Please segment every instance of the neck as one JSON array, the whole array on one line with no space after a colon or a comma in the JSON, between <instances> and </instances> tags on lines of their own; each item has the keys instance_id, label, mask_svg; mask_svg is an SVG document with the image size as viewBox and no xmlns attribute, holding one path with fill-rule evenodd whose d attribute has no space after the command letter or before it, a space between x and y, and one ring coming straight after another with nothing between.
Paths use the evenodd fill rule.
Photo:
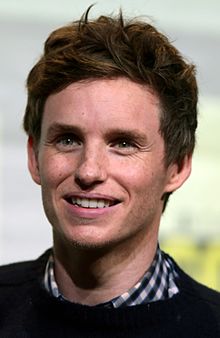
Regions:
<instances>
[{"instance_id":1,"label":"neck","mask_svg":"<svg viewBox=\"0 0 220 338\"><path fill-rule=\"evenodd\" d=\"M89 305L94 305L106 302L122 294L135 285L139 281L151 264L155 255L157 247L157 237L149 239L144 242L142 237L138 245L132 245L128 243L119 244L113 248L82 248L74 246L54 234L55 277L60 291L65 298L73 302Z\"/></svg>"}]
</instances>

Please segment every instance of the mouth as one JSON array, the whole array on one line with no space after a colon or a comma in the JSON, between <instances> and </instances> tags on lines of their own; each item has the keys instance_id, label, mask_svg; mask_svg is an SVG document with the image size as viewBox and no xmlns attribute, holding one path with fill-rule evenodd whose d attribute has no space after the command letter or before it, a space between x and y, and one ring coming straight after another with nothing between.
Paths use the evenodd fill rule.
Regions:
<instances>
[{"instance_id":1,"label":"mouth","mask_svg":"<svg viewBox=\"0 0 220 338\"><path fill-rule=\"evenodd\" d=\"M107 208L111 207L119 203L119 201L117 200L112 200L96 198L85 198L75 197L71 197L66 199L68 203L78 207L85 208L94 209Z\"/></svg>"}]
</instances>

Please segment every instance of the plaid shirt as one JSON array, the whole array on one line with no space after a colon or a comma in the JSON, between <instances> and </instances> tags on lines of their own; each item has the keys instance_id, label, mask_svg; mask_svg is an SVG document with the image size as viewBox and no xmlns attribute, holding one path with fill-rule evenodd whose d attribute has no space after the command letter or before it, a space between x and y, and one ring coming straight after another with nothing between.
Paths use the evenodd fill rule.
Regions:
<instances>
[{"instance_id":1,"label":"plaid shirt","mask_svg":"<svg viewBox=\"0 0 220 338\"><path fill-rule=\"evenodd\" d=\"M175 281L178 277L178 275L171 260L165 256L158 246L156 254L151 266L137 284L126 292L108 302L97 305L98 306L112 307L131 306L142 304L170 298L174 295L179 292L179 290ZM44 285L47 291L53 296L58 298L63 301L68 301L64 297L59 291L57 284L55 280L54 271L54 260L53 255L51 255L46 266L44 278Z\"/></svg>"}]
</instances>

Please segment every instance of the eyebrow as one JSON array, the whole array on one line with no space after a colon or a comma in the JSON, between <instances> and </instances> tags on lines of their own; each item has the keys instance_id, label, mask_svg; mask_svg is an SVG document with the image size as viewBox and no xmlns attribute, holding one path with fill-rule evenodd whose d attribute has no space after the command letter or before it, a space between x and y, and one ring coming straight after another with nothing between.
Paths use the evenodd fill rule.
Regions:
<instances>
[{"instance_id":1,"label":"eyebrow","mask_svg":"<svg viewBox=\"0 0 220 338\"><path fill-rule=\"evenodd\" d=\"M136 129L119 129L115 128L117 129L113 129L106 132L105 137L107 139L122 138L120 139L126 138L124 139L136 140L140 142L141 143L146 143L147 141L147 135L140 131Z\"/></svg>"},{"instance_id":2,"label":"eyebrow","mask_svg":"<svg viewBox=\"0 0 220 338\"><path fill-rule=\"evenodd\" d=\"M57 123L58 122L54 123L48 128L47 133L47 137L52 137L57 134L62 133L75 133L79 135L81 135L83 134L83 130L80 128L76 126L68 125L69 124Z\"/></svg>"},{"instance_id":3,"label":"eyebrow","mask_svg":"<svg viewBox=\"0 0 220 338\"><path fill-rule=\"evenodd\" d=\"M132 129L114 128L115 129L110 129L106 131L104 137L106 140L110 140L115 138L122 139L124 138L132 140L136 140L141 143L145 143L149 140L148 139L147 135L140 131L136 129ZM47 133L47 137L49 138L61 133L73 133L78 135L79 136L83 137L84 132L84 128L79 127L77 126L60 123L54 122L48 129Z\"/></svg>"}]
</instances>

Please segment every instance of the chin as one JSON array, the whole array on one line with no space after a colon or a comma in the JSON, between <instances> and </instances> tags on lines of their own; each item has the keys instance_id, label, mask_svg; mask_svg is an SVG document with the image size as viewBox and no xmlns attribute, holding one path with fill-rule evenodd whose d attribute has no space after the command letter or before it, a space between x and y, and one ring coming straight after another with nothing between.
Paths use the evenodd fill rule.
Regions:
<instances>
[{"instance_id":1,"label":"chin","mask_svg":"<svg viewBox=\"0 0 220 338\"><path fill-rule=\"evenodd\" d=\"M85 250L96 251L114 248L117 244L119 238L115 239L105 236L101 236L99 232L98 236L94 231L88 231L90 232L83 230L85 231L72 231L68 232L54 231L54 236L55 242L65 246L70 247L81 250Z\"/></svg>"}]
</instances>

